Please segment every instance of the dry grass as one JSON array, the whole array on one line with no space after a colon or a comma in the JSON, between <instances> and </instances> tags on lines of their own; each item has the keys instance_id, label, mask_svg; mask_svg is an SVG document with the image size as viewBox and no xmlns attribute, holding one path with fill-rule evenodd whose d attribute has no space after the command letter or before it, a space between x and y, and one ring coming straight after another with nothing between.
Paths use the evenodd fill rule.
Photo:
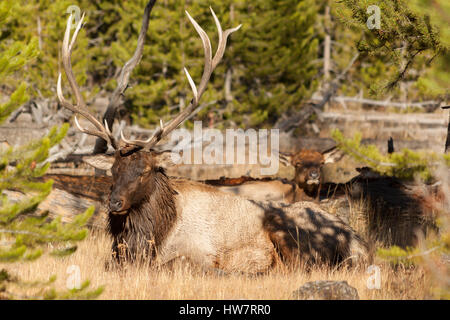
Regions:
<instances>
[{"instance_id":1,"label":"dry grass","mask_svg":"<svg viewBox=\"0 0 450 320\"><path fill-rule=\"evenodd\" d=\"M364 268L335 270L323 269L317 269L307 272L300 270L295 271L275 270L263 275L256 276L242 275L225 275L209 274L193 269L187 263L178 263L170 268L158 269L141 266L129 266L124 270L105 271L105 266L109 253L110 241L105 234L93 233L85 241L81 242L78 251L74 254L65 258L58 258L45 256L31 263L16 263L12 265L0 265L0 269L6 267L14 274L25 280L45 280L51 275L56 275L57 279L53 286L59 291L64 291L69 274L67 272L69 266L74 265L80 267L82 280L89 279L93 288L104 286L105 290L99 298L104 299L289 299L291 293L306 282L317 280L344 280L357 289L361 299L427 299L430 291L426 274L419 268L394 270L386 264L382 263L377 264L381 270L381 288L377 290L371 290L367 288L367 282L369 275ZM20 288L20 294L33 295L33 289Z\"/></svg>"}]
</instances>

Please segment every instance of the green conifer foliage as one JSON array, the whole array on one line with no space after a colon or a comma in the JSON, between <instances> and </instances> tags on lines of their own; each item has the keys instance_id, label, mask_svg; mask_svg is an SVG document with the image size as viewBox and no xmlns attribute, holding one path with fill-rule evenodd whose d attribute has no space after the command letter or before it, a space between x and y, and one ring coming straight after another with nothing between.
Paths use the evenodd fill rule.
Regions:
<instances>
[{"instance_id":1,"label":"green conifer foliage","mask_svg":"<svg viewBox=\"0 0 450 320\"><path fill-rule=\"evenodd\" d=\"M36 179L44 175L49 165L46 161L50 148L59 143L66 134L69 126L65 124L60 128L54 127L50 129L46 136L22 146L2 147L0 151L0 262L15 262L21 260L33 260L40 257L49 243L56 248L49 253L57 256L66 255L75 251L76 247L75 243L85 238L87 234L86 223L93 213L95 208L90 208L84 213L76 216L71 223L62 223L61 218L50 219L47 214L39 215L34 214L34 210L40 202L44 200L50 192L52 187L52 181L42 182ZM32 59L38 55L36 40L32 39L29 44L15 41L11 42L8 49L0 50L0 78L4 80L18 72ZM12 112L28 99L26 82L21 82L15 90L11 89L12 93L7 101L0 105L0 124L4 121ZM62 293L58 293L52 290L45 290L41 292L44 298L68 298L95 297L101 293L102 288L90 291L86 288L90 283L85 283L82 288ZM8 284L22 282L16 278L3 268L0 272L0 298L15 298L8 290ZM13 7L10 2L3 2L0 6L0 31L3 27ZM5 193L7 190L19 192L25 195L20 200L11 201Z\"/></svg>"},{"instance_id":2,"label":"green conifer foliage","mask_svg":"<svg viewBox=\"0 0 450 320\"><path fill-rule=\"evenodd\" d=\"M194 80L201 77L203 66L203 49L197 34L186 17L185 10L189 12L209 34L214 48L217 43L217 32L209 7L213 8L225 28L244 24L240 32L231 36L225 56L211 79L203 99L204 104L198 116L204 119L209 112L213 112L217 121L246 126L273 123L278 115L287 110L298 108L303 99L309 97L317 82L317 49L318 41L314 39L314 26L317 12L314 0L253 1L181 0L168 0L159 2L152 13L142 59L130 78L130 86L125 93L125 111L140 125L148 126L159 122L159 118L168 120L193 98L182 68L187 67ZM131 56L135 49L146 0L130 1L80 1L76 4L86 15L86 25L81 29L72 58L74 73L83 93L88 101L100 92L106 94L115 88L117 75L123 65ZM14 32L7 32L2 36L12 41L37 39L41 54L29 65L25 79L32 83L31 91L34 96L53 98L56 81L47 81L56 78L60 69L59 48L62 40L68 7L74 4L70 1L45 1L19 1L20 9L13 10L5 28ZM226 73L230 76L230 93L225 90ZM41 29L39 33L38 18Z\"/></svg>"},{"instance_id":3,"label":"green conifer foliage","mask_svg":"<svg viewBox=\"0 0 450 320\"><path fill-rule=\"evenodd\" d=\"M421 266L429 273L430 277L431 295L433 299L441 299L450 300L450 283L448 279L448 268L445 264L442 268L442 261L447 259L450 252L450 222L448 212L449 198L447 195L443 201L444 203L443 207L446 212L442 212L437 220L439 230L439 234L434 234L422 240L420 246L413 248L402 248L395 246L388 248L378 248L376 252L377 256L387 261L394 266L410 267L413 266Z\"/></svg>"},{"instance_id":4,"label":"green conifer foliage","mask_svg":"<svg viewBox=\"0 0 450 320\"><path fill-rule=\"evenodd\" d=\"M449 7L447 1L432 1L437 5L432 5L426 0L415 0L411 1L399 0L385 1L345 0L340 3L339 11L341 20L349 29L358 30L362 34L357 46L359 51L370 57L374 67L378 65L382 73L385 67L384 77L371 77L375 82L371 89L373 93L381 94L396 87L402 81L414 81L421 80L415 86L420 94L414 98L425 98L431 94L440 95L447 93L448 86L444 83L442 74L435 69L430 72L430 65L436 60L439 65L448 60L450 45L448 34L448 19L444 10ZM366 10L371 4L380 7L380 28L368 29L367 22L373 13Z\"/></svg>"},{"instance_id":5,"label":"green conifer foliage","mask_svg":"<svg viewBox=\"0 0 450 320\"><path fill-rule=\"evenodd\" d=\"M196 118L206 120L212 113L216 127L241 126L266 126L274 123L279 115L286 111L301 108L302 102L311 96L322 76L321 68L322 42L324 34L322 14L325 3L331 5L332 77L342 71L358 49L361 53L356 63L348 73L341 89L344 95L355 95L362 90L364 95L373 94L383 96L386 92L382 89L391 83L401 82L407 85L407 101L435 99L448 93L449 74L445 68L449 64L448 5L446 0L379 1L347 0L342 2L309 0L257 0L253 1L231 0L166 0L158 1L151 15L142 59L132 74L120 114L143 126L155 126L161 117L166 122L190 101L192 94L182 68L187 67L194 79L200 79L203 66L203 52L200 40L185 14L186 9L210 35L214 47L217 43L217 32L208 6L213 7L224 28L243 24L241 30L230 37L228 47L223 60L212 77L204 96L202 108ZM2 82L6 88L21 88L18 84L22 81L28 82L31 98L55 99L56 78L61 70L59 54L69 7L76 4L86 15L85 24L77 39L72 58L74 74L88 103L98 95L107 96L114 90L120 69L132 55L135 49L146 0L78 1L21 0L1 2L3 7L10 6L9 15L0 32L0 48L14 56L13 43L25 43L40 49L37 57L24 67L26 71L21 79L9 77ZM381 29L368 30L366 23L368 18L367 7L374 4L379 5L381 12ZM394 100L403 96L398 87L388 92Z\"/></svg>"},{"instance_id":6,"label":"green conifer foliage","mask_svg":"<svg viewBox=\"0 0 450 320\"><path fill-rule=\"evenodd\" d=\"M56 81L48 81L52 79L56 79L60 70L60 48L68 15L67 10L69 6L74 5L73 1L51 1L47 0L35 1L9 1L11 8L7 20L3 23L0 35L0 49L4 50L11 47L12 43L29 43L38 48L37 57L24 66L24 71L21 75L22 80L29 83L29 91L32 97L47 98L53 98L55 94ZM103 65L94 63L93 55L96 50L87 50L88 44L86 33L82 31L77 40L77 49L73 58L73 69L77 80L83 87L88 79L87 70L95 71ZM93 6L88 0L75 3L82 9L81 14L84 10L95 11ZM88 99L98 91L98 87L91 81L89 90L82 90ZM5 81L4 84L15 86L15 82Z\"/></svg>"},{"instance_id":7,"label":"green conifer foliage","mask_svg":"<svg viewBox=\"0 0 450 320\"><path fill-rule=\"evenodd\" d=\"M241 15L242 31L234 40L233 45L237 48L230 54L243 68L235 71L240 76L238 86L240 90L236 96L235 111L238 115L242 114L249 119L243 123L250 125L267 124L275 122L278 116L287 111L294 110L300 107L303 100L309 97L317 85L319 78L317 74L318 39L315 35L315 21L317 17L317 7L314 1L307 0L299 1L266 1L260 0L247 4Z\"/></svg>"},{"instance_id":8,"label":"green conifer foliage","mask_svg":"<svg viewBox=\"0 0 450 320\"><path fill-rule=\"evenodd\" d=\"M433 176L434 169L443 164L450 168L450 154L438 154L428 151L413 151L405 148L399 152L383 155L375 145L361 145L361 134L356 134L352 139L345 138L339 130L335 129L332 133L332 137L336 142L338 147L359 161L364 163L375 171L380 173L404 179L409 179L420 178L426 182L429 182L437 178Z\"/></svg>"}]
</instances>

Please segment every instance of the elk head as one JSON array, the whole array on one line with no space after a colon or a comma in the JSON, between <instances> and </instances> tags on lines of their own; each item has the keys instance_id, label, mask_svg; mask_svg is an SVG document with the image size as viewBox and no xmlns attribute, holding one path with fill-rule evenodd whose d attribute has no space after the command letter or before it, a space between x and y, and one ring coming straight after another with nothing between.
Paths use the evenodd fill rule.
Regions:
<instances>
[{"instance_id":1,"label":"elk head","mask_svg":"<svg viewBox=\"0 0 450 320\"><path fill-rule=\"evenodd\" d=\"M331 163L337 160L342 154L334 147L322 153L313 150L303 149L294 154L286 154L281 156L280 159L285 165L292 165L295 169L295 173L294 182L310 196L316 196L317 191L323 180L322 175L322 168L325 163Z\"/></svg>"},{"instance_id":2,"label":"elk head","mask_svg":"<svg viewBox=\"0 0 450 320\"><path fill-rule=\"evenodd\" d=\"M172 165L171 156L171 152L159 152L152 150L148 150L132 145L125 144L116 150L113 156L107 155L95 155L83 157L84 161L94 167L103 170L111 170L113 183L111 189L108 204L109 211L113 214L126 214L131 207L140 204L145 198L154 193L155 189L159 187L157 178L164 174L165 168Z\"/></svg>"},{"instance_id":3,"label":"elk head","mask_svg":"<svg viewBox=\"0 0 450 320\"><path fill-rule=\"evenodd\" d=\"M291 162L295 169L295 181L298 185L304 189L309 189L310 186L319 185L321 176L321 169L325 161L324 156L320 153L316 151L306 150L302 150L291 158Z\"/></svg>"},{"instance_id":4,"label":"elk head","mask_svg":"<svg viewBox=\"0 0 450 320\"><path fill-rule=\"evenodd\" d=\"M213 10L210 8L218 31L219 41L217 50L213 58L210 39L206 33L190 15L186 10L186 14L201 38L204 50L205 59L203 72L198 89L185 67L184 70L193 93L193 97L189 105L165 125L160 119L160 126L148 140L129 140L124 137L123 132L120 133L121 141L117 144L106 122L103 124L88 112L87 108L74 77L71 66L71 52L82 23L84 16L80 19L70 42L70 30L72 15L68 19L62 49L62 62L69 83L76 100L76 105L71 104L64 98L61 85L61 74L59 74L57 85L57 95L62 106L85 117L96 128L92 129L82 128L75 115L75 124L81 132L99 137L108 142L116 150L113 158L101 154L92 156L86 161L95 167L105 170L111 169L113 180L108 206L111 214L125 214L131 207L138 205L156 189L164 175L164 166L168 164L168 153L154 151L153 147L163 138L176 128L192 114L199 105L199 101L206 88L212 73L224 55L228 36L239 29L240 25L235 28L222 31L220 23Z\"/></svg>"}]
</instances>

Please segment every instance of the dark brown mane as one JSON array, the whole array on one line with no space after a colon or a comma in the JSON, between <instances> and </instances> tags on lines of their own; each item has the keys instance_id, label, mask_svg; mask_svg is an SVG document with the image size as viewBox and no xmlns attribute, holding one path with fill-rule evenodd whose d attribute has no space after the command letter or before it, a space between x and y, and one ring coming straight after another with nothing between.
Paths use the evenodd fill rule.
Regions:
<instances>
[{"instance_id":1,"label":"dark brown mane","mask_svg":"<svg viewBox=\"0 0 450 320\"><path fill-rule=\"evenodd\" d=\"M112 249L115 256L120 259L124 258L134 260L139 258L154 257L158 249L174 225L177 215L174 196L177 192L171 186L168 178L163 170L159 168L154 172L153 180L154 188L152 194L148 193L141 202L132 206L126 215L108 214L108 229L114 240Z\"/></svg>"}]
</instances>

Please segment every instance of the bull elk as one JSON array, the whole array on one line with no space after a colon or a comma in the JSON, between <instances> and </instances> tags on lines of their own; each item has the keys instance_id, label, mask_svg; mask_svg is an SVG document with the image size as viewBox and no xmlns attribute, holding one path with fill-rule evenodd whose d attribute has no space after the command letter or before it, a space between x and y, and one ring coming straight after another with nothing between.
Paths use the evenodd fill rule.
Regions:
<instances>
[{"instance_id":1,"label":"bull elk","mask_svg":"<svg viewBox=\"0 0 450 320\"><path fill-rule=\"evenodd\" d=\"M252 273L263 272L280 263L308 262L321 261L332 263L352 260L365 255L366 251L364 243L349 226L336 217L324 211L314 203L301 202L291 205L285 205L278 203L253 201L220 191L216 188L197 182L166 176L165 169L169 163L169 153L153 150L159 141L182 123L196 110L212 73L224 55L228 36L241 26L223 31L216 14L211 10L218 32L219 43L214 57L208 35L186 11L187 16L201 38L205 56L203 73L198 88L185 68L184 70L193 93L193 97L188 106L169 122L161 125L148 140L127 140L121 132L121 140L117 144L107 124L103 124L89 113L71 68L71 52L82 23L83 17L79 22L70 41L70 16L68 21L62 46L62 60L65 73L76 102L75 106L63 97L60 73L57 83L57 96L62 106L86 118L96 128L88 129L81 127L75 116L75 123L81 132L99 137L105 140L115 149L114 162L102 161L102 155L96 155L97 166L105 170L111 168L113 182L108 201L108 230L113 239L112 251L117 254L123 247L128 261L144 258L153 263L163 264L183 256L202 267Z\"/></svg>"}]
</instances>

